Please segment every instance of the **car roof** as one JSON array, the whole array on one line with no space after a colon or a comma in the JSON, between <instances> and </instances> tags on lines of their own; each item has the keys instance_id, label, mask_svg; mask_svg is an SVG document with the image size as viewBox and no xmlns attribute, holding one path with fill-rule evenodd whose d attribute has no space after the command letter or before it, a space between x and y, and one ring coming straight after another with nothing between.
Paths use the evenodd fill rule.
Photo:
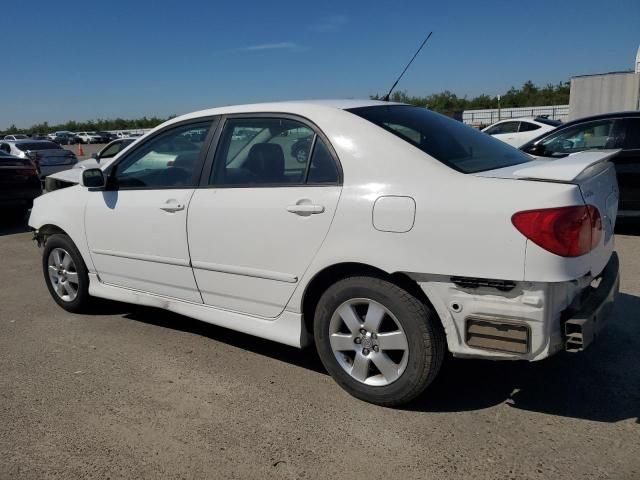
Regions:
<instances>
[{"instance_id":1,"label":"car roof","mask_svg":"<svg viewBox=\"0 0 640 480\"><path fill-rule=\"evenodd\" d=\"M213 108L197 111L174 118L172 123L184 120L206 116L241 113L268 113L272 112L293 113L301 113L306 110L311 106L323 108L344 110L354 108L373 106L394 105L405 105L400 103L371 100L345 99L327 99L323 100L302 100L274 102L233 105Z\"/></svg>"},{"instance_id":2,"label":"car roof","mask_svg":"<svg viewBox=\"0 0 640 480\"><path fill-rule=\"evenodd\" d=\"M621 112L616 112L600 114L581 118L573 120L562 125L563 128L567 126L581 123L585 122L594 121L612 118L638 117L640 117L640 111L623 111Z\"/></svg>"}]
</instances>

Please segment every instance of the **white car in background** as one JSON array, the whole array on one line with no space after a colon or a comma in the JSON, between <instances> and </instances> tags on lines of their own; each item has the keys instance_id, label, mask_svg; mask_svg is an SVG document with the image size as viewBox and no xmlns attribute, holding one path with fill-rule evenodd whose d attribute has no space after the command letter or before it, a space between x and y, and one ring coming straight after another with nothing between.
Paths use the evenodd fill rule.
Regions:
<instances>
[{"instance_id":1,"label":"white car in background","mask_svg":"<svg viewBox=\"0 0 640 480\"><path fill-rule=\"evenodd\" d=\"M223 107L186 115L167 121L97 168L71 169L78 184L36 198L29 223L42 250L43 277L54 301L70 312L82 311L96 297L168 309L200 320L300 348L314 341L322 362L334 379L353 396L381 405L399 405L419 396L438 374L447 350L457 357L537 361L561 351L581 351L590 344L608 317L619 286L619 267L613 235L618 195L615 172L607 160L617 152L583 152L553 162L532 160L530 156L454 120L420 107L376 101L289 102ZM311 137L305 162L291 153L294 142Z\"/></svg>"},{"instance_id":2,"label":"white car in background","mask_svg":"<svg viewBox=\"0 0 640 480\"><path fill-rule=\"evenodd\" d=\"M100 136L95 132L78 132L74 135L79 139L81 143L89 144L94 143L98 143L102 142L102 137Z\"/></svg>"},{"instance_id":3,"label":"white car in background","mask_svg":"<svg viewBox=\"0 0 640 480\"><path fill-rule=\"evenodd\" d=\"M561 121L550 120L543 118L538 117L534 118L522 118L503 120L497 122L483 129L482 132L486 133L508 144L517 148L521 146L544 133L551 131L561 125Z\"/></svg>"}]
</instances>

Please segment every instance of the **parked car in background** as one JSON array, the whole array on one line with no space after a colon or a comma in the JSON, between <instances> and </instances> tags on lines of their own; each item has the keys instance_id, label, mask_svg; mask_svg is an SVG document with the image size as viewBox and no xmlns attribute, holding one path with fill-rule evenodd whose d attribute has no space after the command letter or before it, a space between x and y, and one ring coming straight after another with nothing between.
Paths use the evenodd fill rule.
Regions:
<instances>
[{"instance_id":1,"label":"parked car in background","mask_svg":"<svg viewBox=\"0 0 640 480\"><path fill-rule=\"evenodd\" d=\"M4 211L14 211L18 213L25 212L32 207L33 200L41 194L42 190L39 175L35 166L29 158L22 158L8 154L0 150L0 209Z\"/></svg>"},{"instance_id":2,"label":"parked car in background","mask_svg":"<svg viewBox=\"0 0 640 480\"><path fill-rule=\"evenodd\" d=\"M540 159L559 159L589 150L598 150L621 149L618 153L609 160L615 167L620 194L618 217L633 217L640 218L640 112L636 111L605 114L583 118L565 124L550 133L541 136L523 145L520 149Z\"/></svg>"},{"instance_id":3,"label":"parked car in background","mask_svg":"<svg viewBox=\"0 0 640 480\"><path fill-rule=\"evenodd\" d=\"M61 145L74 145L79 143L79 139L74 133L70 132L56 132L56 133L51 140Z\"/></svg>"},{"instance_id":4,"label":"parked car in background","mask_svg":"<svg viewBox=\"0 0 640 480\"><path fill-rule=\"evenodd\" d=\"M48 135L41 133L33 133L30 138L34 140L49 140L49 139Z\"/></svg>"},{"instance_id":5,"label":"parked car in background","mask_svg":"<svg viewBox=\"0 0 640 480\"><path fill-rule=\"evenodd\" d=\"M292 145L290 150L291 156L295 157L299 163L306 163L307 159L311 146L313 136L308 136L299 139Z\"/></svg>"},{"instance_id":6,"label":"parked car in background","mask_svg":"<svg viewBox=\"0 0 640 480\"><path fill-rule=\"evenodd\" d=\"M104 131L97 131L99 132L95 132L102 138L102 143L106 144L118 138L116 134Z\"/></svg>"},{"instance_id":7,"label":"parked car in background","mask_svg":"<svg viewBox=\"0 0 640 480\"><path fill-rule=\"evenodd\" d=\"M452 119L420 107L369 100L346 100L231 106L192 113L168 121L98 168L68 170L80 184L36 198L29 222L42 249L43 276L53 300L68 311L82 311L94 296L162 308L211 323L301 348L313 338L322 363L335 380L352 395L380 405L398 405L414 399L436 378L447 350L457 357L537 361L561 351L585 350L606 321L619 286L619 265L613 242L617 190L614 167L606 161L613 152L586 152L554 162L535 161L528 155ZM305 164L290 156L293 143L310 136L312 147ZM193 134L207 128L208 135Z\"/></svg>"},{"instance_id":8,"label":"parked car in background","mask_svg":"<svg viewBox=\"0 0 640 480\"><path fill-rule=\"evenodd\" d=\"M15 140L28 139L28 136L24 134L14 134L10 135L6 135L4 138L4 140Z\"/></svg>"},{"instance_id":9,"label":"parked car in background","mask_svg":"<svg viewBox=\"0 0 640 480\"><path fill-rule=\"evenodd\" d=\"M68 150L61 148L57 143L47 140L18 140L14 141L0 141L0 151L25 159L32 160L39 172L41 180L53 173L71 168L77 163L77 159L74 153Z\"/></svg>"},{"instance_id":10,"label":"parked car in background","mask_svg":"<svg viewBox=\"0 0 640 480\"><path fill-rule=\"evenodd\" d=\"M136 140L132 138L116 139L104 147L100 152L92 154L90 159L79 161L71 170L93 168L98 168L102 162L112 159L124 149ZM49 192L65 188L78 183L78 175L68 169L48 176L45 180L45 184L44 188L45 192Z\"/></svg>"},{"instance_id":11,"label":"parked car in background","mask_svg":"<svg viewBox=\"0 0 640 480\"><path fill-rule=\"evenodd\" d=\"M499 121L481 130L497 139L517 148L543 133L548 132L555 129L561 122L540 118L520 118Z\"/></svg>"},{"instance_id":12,"label":"parked car in background","mask_svg":"<svg viewBox=\"0 0 640 480\"><path fill-rule=\"evenodd\" d=\"M76 137L77 137L80 143L88 144L95 143L101 143L103 138L94 132L88 132L84 131L75 133Z\"/></svg>"}]
</instances>

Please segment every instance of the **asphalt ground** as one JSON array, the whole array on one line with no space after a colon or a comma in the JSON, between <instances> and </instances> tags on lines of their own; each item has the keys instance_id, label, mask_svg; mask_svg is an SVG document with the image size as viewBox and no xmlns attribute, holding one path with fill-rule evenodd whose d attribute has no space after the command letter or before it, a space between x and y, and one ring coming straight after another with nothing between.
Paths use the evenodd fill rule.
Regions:
<instances>
[{"instance_id":1,"label":"asphalt ground","mask_svg":"<svg viewBox=\"0 0 640 480\"><path fill-rule=\"evenodd\" d=\"M313 349L302 351L154 309L104 302L90 315L74 315L61 310L49 296L42 277L40 253L21 223L5 219L0 231L0 473L1 479L84 478L251 478L546 479L640 479L640 239L637 228L622 229L616 240L622 266L622 288L609 328L584 354L562 354L538 363L450 360L438 380L421 398L402 409L387 409L360 402L342 391L325 372Z\"/></svg>"}]
</instances>

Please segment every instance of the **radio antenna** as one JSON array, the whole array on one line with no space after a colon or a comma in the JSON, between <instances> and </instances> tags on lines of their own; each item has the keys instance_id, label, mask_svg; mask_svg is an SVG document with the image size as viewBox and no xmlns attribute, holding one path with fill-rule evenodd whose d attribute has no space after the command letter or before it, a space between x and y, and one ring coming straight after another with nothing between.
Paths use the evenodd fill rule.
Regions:
<instances>
[{"instance_id":1,"label":"radio antenna","mask_svg":"<svg viewBox=\"0 0 640 480\"><path fill-rule=\"evenodd\" d=\"M430 32L413 56L402 72L393 85L389 91L382 99L382 101L389 101L390 96L400 80L403 76L409 67L425 45L431 36L433 32Z\"/></svg>"}]
</instances>

